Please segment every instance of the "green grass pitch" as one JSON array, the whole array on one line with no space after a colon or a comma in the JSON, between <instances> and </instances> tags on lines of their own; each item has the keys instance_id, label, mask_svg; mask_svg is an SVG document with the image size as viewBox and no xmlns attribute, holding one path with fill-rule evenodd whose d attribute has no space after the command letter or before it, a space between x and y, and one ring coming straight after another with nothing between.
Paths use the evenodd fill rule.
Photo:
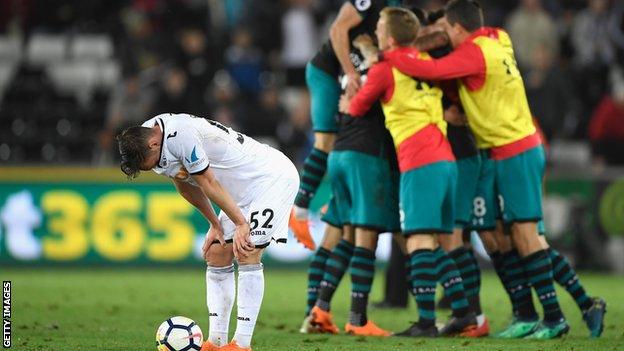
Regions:
<instances>
[{"instance_id":1,"label":"green grass pitch","mask_svg":"<svg viewBox=\"0 0 624 351\"><path fill-rule=\"evenodd\" d=\"M12 302L13 350L156 350L154 337L157 326L169 316L184 315L197 321L206 335L208 330L205 302L204 270L199 264L196 269L189 268L115 269L82 268L62 269L33 268L25 269L1 268L0 273L3 280L12 280ZM589 340L580 314L573 301L563 290L557 290L565 313L572 327L571 333L563 339L543 342L517 340L507 341L489 338L481 339L453 339L367 338L347 336L302 335L297 332L302 319L305 300L306 276L304 270L285 270L267 269L265 297L253 343L254 350L286 351L297 350L480 350L543 350L571 351L582 350L624 350L624 307L621 303L624 292L624 277L608 275L582 274L581 279L590 293L604 297L608 301L607 326L601 339ZM508 322L509 304L496 278L491 274L485 274L482 292L483 304L494 330L500 329ZM417 317L413 303L407 310L370 310L370 317L381 326L390 330L401 330ZM346 321L349 305L349 275L334 298L333 310L337 323L342 327ZM378 274L371 300L380 300L383 278ZM438 311L438 320L445 320L449 311Z\"/></svg>"}]
</instances>

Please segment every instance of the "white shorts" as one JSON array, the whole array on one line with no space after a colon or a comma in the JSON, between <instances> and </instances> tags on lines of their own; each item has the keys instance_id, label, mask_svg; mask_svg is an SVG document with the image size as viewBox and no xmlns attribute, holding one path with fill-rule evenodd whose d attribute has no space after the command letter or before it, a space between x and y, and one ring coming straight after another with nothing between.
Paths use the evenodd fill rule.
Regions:
<instances>
[{"instance_id":1,"label":"white shorts","mask_svg":"<svg viewBox=\"0 0 624 351\"><path fill-rule=\"evenodd\" d=\"M251 242L258 248L263 248L269 245L272 240L278 243L286 243L288 235L288 223L291 210L297 193L299 188L299 176L297 170L290 161L280 168L280 174L276 176L275 180L267 182L258 187L258 193L248 205L239 206L243 214L247 220L251 228L250 235ZM235 225L227 216L225 212L221 211L219 217L223 230L226 242L231 243L235 232Z\"/></svg>"}]
</instances>

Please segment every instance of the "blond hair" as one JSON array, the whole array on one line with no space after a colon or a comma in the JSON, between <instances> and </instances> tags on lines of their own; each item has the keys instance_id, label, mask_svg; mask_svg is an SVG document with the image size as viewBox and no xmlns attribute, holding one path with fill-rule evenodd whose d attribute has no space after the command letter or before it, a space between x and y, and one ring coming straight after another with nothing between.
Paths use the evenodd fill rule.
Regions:
<instances>
[{"instance_id":1,"label":"blond hair","mask_svg":"<svg viewBox=\"0 0 624 351\"><path fill-rule=\"evenodd\" d=\"M386 7L380 12L380 16L385 22L386 28L390 37L391 37L396 41L399 46L410 46L416 38L420 26L420 22L414 13L404 8L394 7Z\"/></svg>"}]
</instances>

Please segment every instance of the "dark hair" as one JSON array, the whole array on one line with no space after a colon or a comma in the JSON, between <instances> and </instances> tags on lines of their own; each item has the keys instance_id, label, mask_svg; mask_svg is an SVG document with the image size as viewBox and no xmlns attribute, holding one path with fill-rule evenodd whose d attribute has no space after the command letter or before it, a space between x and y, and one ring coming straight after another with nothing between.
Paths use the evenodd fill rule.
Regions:
<instances>
[{"instance_id":1,"label":"dark hair","mask_svg":"<svg viewBox=\"0 0 624 351\"><path fill-rule=\"evenodd\" d=\"M439 19L444 17L445 16L445 12L444 9L440 9L436 11L434 11L429 13L427 19L428 23L432 24L436 23Z\"/></svg>"},{"instance_id":2,"label":"dark hair","mask_svg":"<svg viewBox=\"0 0 624 351\"><path fill-rule=\"evenodd\" d=\"M403 0L402 3L401 7L405 8L411 11L415 14L419 21L422 26L424 26L428 25L427 16L427 11L418 6L420 5L420 0Z\"/></svg>"},{"instance_id":3,"label":"dark hair","mask_svg":"<svg viewBox=\"0 0 624 351\"><path fill-rule=\"evenodd\" d=\"M149 156L150 150L148 146L148 141L152 133L152 129L150 128L139 126L134 126L126 129L116 136L121 157L121 162L120 167L122 172L127 175L129 179L136 178L139 174L143 163L148 156Z\"/></svg>"},{"instance_id":4,"label":"dark hair","mask_svg":"<svg viewBox=\"0 0 624 351\"><path fill-rule=\"evenodd\" d=\"M451 0L446 6L445 11L448 22L452 25L458 23L465 29L470 32L475 31L484 25L482 8L475 0Z\"/></svg>"}]
</instances>

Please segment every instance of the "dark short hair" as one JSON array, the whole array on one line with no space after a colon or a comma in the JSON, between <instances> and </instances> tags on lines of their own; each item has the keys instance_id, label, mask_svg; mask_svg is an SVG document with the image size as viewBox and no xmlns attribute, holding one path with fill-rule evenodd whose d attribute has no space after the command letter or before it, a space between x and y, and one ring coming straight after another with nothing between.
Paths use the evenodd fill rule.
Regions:
<instances>
[{"instance_id":1,"label":"dark short hair","mask_svg":"<svg viewBox=\"0 0 624 351\"><path fill-rule=\"evenodd\" d=\"M136 178L139 174L143 163L149 155L150 151L148 144L148 140L152 134L151 128L139 126L134 126L126 129L116 136L121 157L121 162L120 167L122 172L127 175L129 179Z\"/></svg>"},{"instance_id":2,"label":"dark short hair","mask_svg":"<svg viewBox=\"0 0 624 351\"><path fill-rule=\"evenodd\" d=\"M445 16L445 12L444 9L440 9L429 13L428 14L427 20L429 24L433 24L435 23L441 18Z\"/></svg>"},{"instance_id":3,"label":"dark short hair","mask_svg":"<svg viewBox=\"0 0 624 351\"><path fill-rule=\"evenodd\" d=\"M479 3L473 0L451 0L446 6L445 11L448 22L452 25L458 23L469 32L475 31L484 25L483 12Z\"/></svg>"},{"instance_id":4,"label":"dark short hair","mask_svg":"<svg viewBox=\"0 0 624 351\"><path fill-rule=\"evenodd\" d=\"M402 3L401 7L405 8L409 10L415 14L419 21L422 26L425 26L429 24L427 20L427 15L428 17L427 11L420 7L420 0L403 0Z\"/></svg>"}]
</instances>

